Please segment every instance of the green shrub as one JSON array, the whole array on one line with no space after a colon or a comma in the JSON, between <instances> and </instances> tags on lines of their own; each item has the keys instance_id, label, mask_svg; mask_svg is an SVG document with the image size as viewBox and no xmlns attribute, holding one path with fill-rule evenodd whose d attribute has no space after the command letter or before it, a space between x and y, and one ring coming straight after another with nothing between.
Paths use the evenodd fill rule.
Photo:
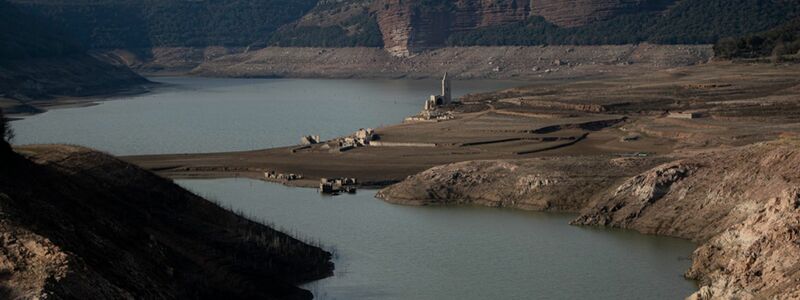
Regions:
<instances>
[{"instance_id":1,"label":"green shrub","mask_svg":"<svg viewBox=\"0 0 800 300\"><path fill-rule=\"evenodd\" d=\"M9 123L9 120L5 116L2 109L0 109L0 151L6 150L9 148L9 144L14 137L14 133Z\"/></svg>"}]
</instances>

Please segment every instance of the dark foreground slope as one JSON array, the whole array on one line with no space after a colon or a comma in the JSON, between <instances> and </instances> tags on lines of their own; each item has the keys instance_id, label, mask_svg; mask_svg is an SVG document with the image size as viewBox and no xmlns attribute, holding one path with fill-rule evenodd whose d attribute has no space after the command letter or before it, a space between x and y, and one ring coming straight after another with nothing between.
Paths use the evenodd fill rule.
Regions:
<instances>
[{"instance_id":1,"label":"dark foreground slope","mask_svg":"<svg viewBox=\"0 0 800 300\"><path fill-rule=\"evenodd\" d=\"M65 36L46 22L23 12L10 3L0 0L0 76L0 107L7 107L9 113L36 110L33 101L65 97L78 97L102 95L141 87L149 82L124 66L114 66L89 56L82 47Z\"/></svg>"},{"instance_id":2,"label":"dark foreground slope","mask_svg":"<svg viewBox=\"0 0 800 300\"><path fill-rule=\"evenodd\" d=\"M0 299L12 298L85 299L111 299L128 298L143 299L244 298L251 299L276 298L301 299L312 298L310 293L295 286L300 283L328 276L333 268L330 253L260 224L247 220L185 190L169 181L104 154L84 148L57 145L29 147L17 150L25 156L6 154L0 162Z\"/></svg>"}]
</instances>

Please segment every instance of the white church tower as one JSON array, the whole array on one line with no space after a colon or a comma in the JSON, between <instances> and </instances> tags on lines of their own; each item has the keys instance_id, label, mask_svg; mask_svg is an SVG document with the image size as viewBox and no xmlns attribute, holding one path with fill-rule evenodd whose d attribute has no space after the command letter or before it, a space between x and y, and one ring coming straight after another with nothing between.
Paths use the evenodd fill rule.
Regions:
<instances>
[{"instance_id":1,"label":"white church tower","mask_svg":"<svg viewBox=\"0 0 800 300\"><path fill-rule=\"evenodd\" d=\"M451 95L451 85L450 80L448 76L448 73L446 72L442 80L442 93L441 91L442 101L444 105L451 103L452 100Z\"/></svg>"}]
</instances>

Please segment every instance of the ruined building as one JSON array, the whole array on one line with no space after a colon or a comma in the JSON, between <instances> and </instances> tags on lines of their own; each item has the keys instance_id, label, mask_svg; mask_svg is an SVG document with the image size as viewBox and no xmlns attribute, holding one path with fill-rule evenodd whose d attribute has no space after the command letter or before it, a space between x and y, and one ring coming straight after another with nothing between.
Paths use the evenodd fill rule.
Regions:
<instances>
[{"instance_id":1,"label":"ruined building","mask_svg":"<svg viewBox=\"0 0 800 300\"><path fill-rule=\"evenodd\" d=\"M431 95L425 102L423 110L418 114L414 116L408 117L403 121L407 122L428 121L436 121L452 119L452 113L438 109L439 107L453 103L451 88L451 82L448 73L445 73L441 83L441 95Z\"/></svg>"},{"instance_id":2,"label":"ruined building","mask_svg":"<svg viewBox=\"0 0 800 300\"><path fill-rule=\"evenodd\" d=\"M425 104L424 110L427 111L435 110L436 107L446 105L452 103L451 89L451 85L449 77L447 71L443 77L441 84L441 95L431 95Z\"/></svg>"}]
</instances>

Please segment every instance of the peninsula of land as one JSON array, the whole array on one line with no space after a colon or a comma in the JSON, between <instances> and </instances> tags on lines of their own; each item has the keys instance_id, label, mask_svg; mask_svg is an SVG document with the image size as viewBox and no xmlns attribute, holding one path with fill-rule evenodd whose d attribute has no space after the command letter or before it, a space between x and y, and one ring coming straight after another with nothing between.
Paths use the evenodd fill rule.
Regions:
<instances>
[{"instance_id":1,"label":"peninsula of land","mask_svg":"<svg viewBox=\"0 0 800 300\"><path fill-rule=\"evenodd\" d=\"M800 141L800 66L719 62L701 65L666 69L635 76L623 75L536 82L518 88L483 94L467 95L451 103L426 104L422 113L401 124L374 129L366 143L361 130L351 135L324 141L306 139L306 145L231 153L133 156L123 159L171 178L204 178L245 177L316 188L322 178L355 178L361 186L385 187L377 196L392 203L415 205L474 204L531 210L581 212L575 224L629 228L643 232L692 239L701 245L693 257L694 264L687 277L699 280L702 288L693 296L700 299L736 297L751 298L795 296L799 286L797 232L799 194L797 173ZM298 180L271 178L264 173L298 174Z\"/></svg>"}]
</instances>

